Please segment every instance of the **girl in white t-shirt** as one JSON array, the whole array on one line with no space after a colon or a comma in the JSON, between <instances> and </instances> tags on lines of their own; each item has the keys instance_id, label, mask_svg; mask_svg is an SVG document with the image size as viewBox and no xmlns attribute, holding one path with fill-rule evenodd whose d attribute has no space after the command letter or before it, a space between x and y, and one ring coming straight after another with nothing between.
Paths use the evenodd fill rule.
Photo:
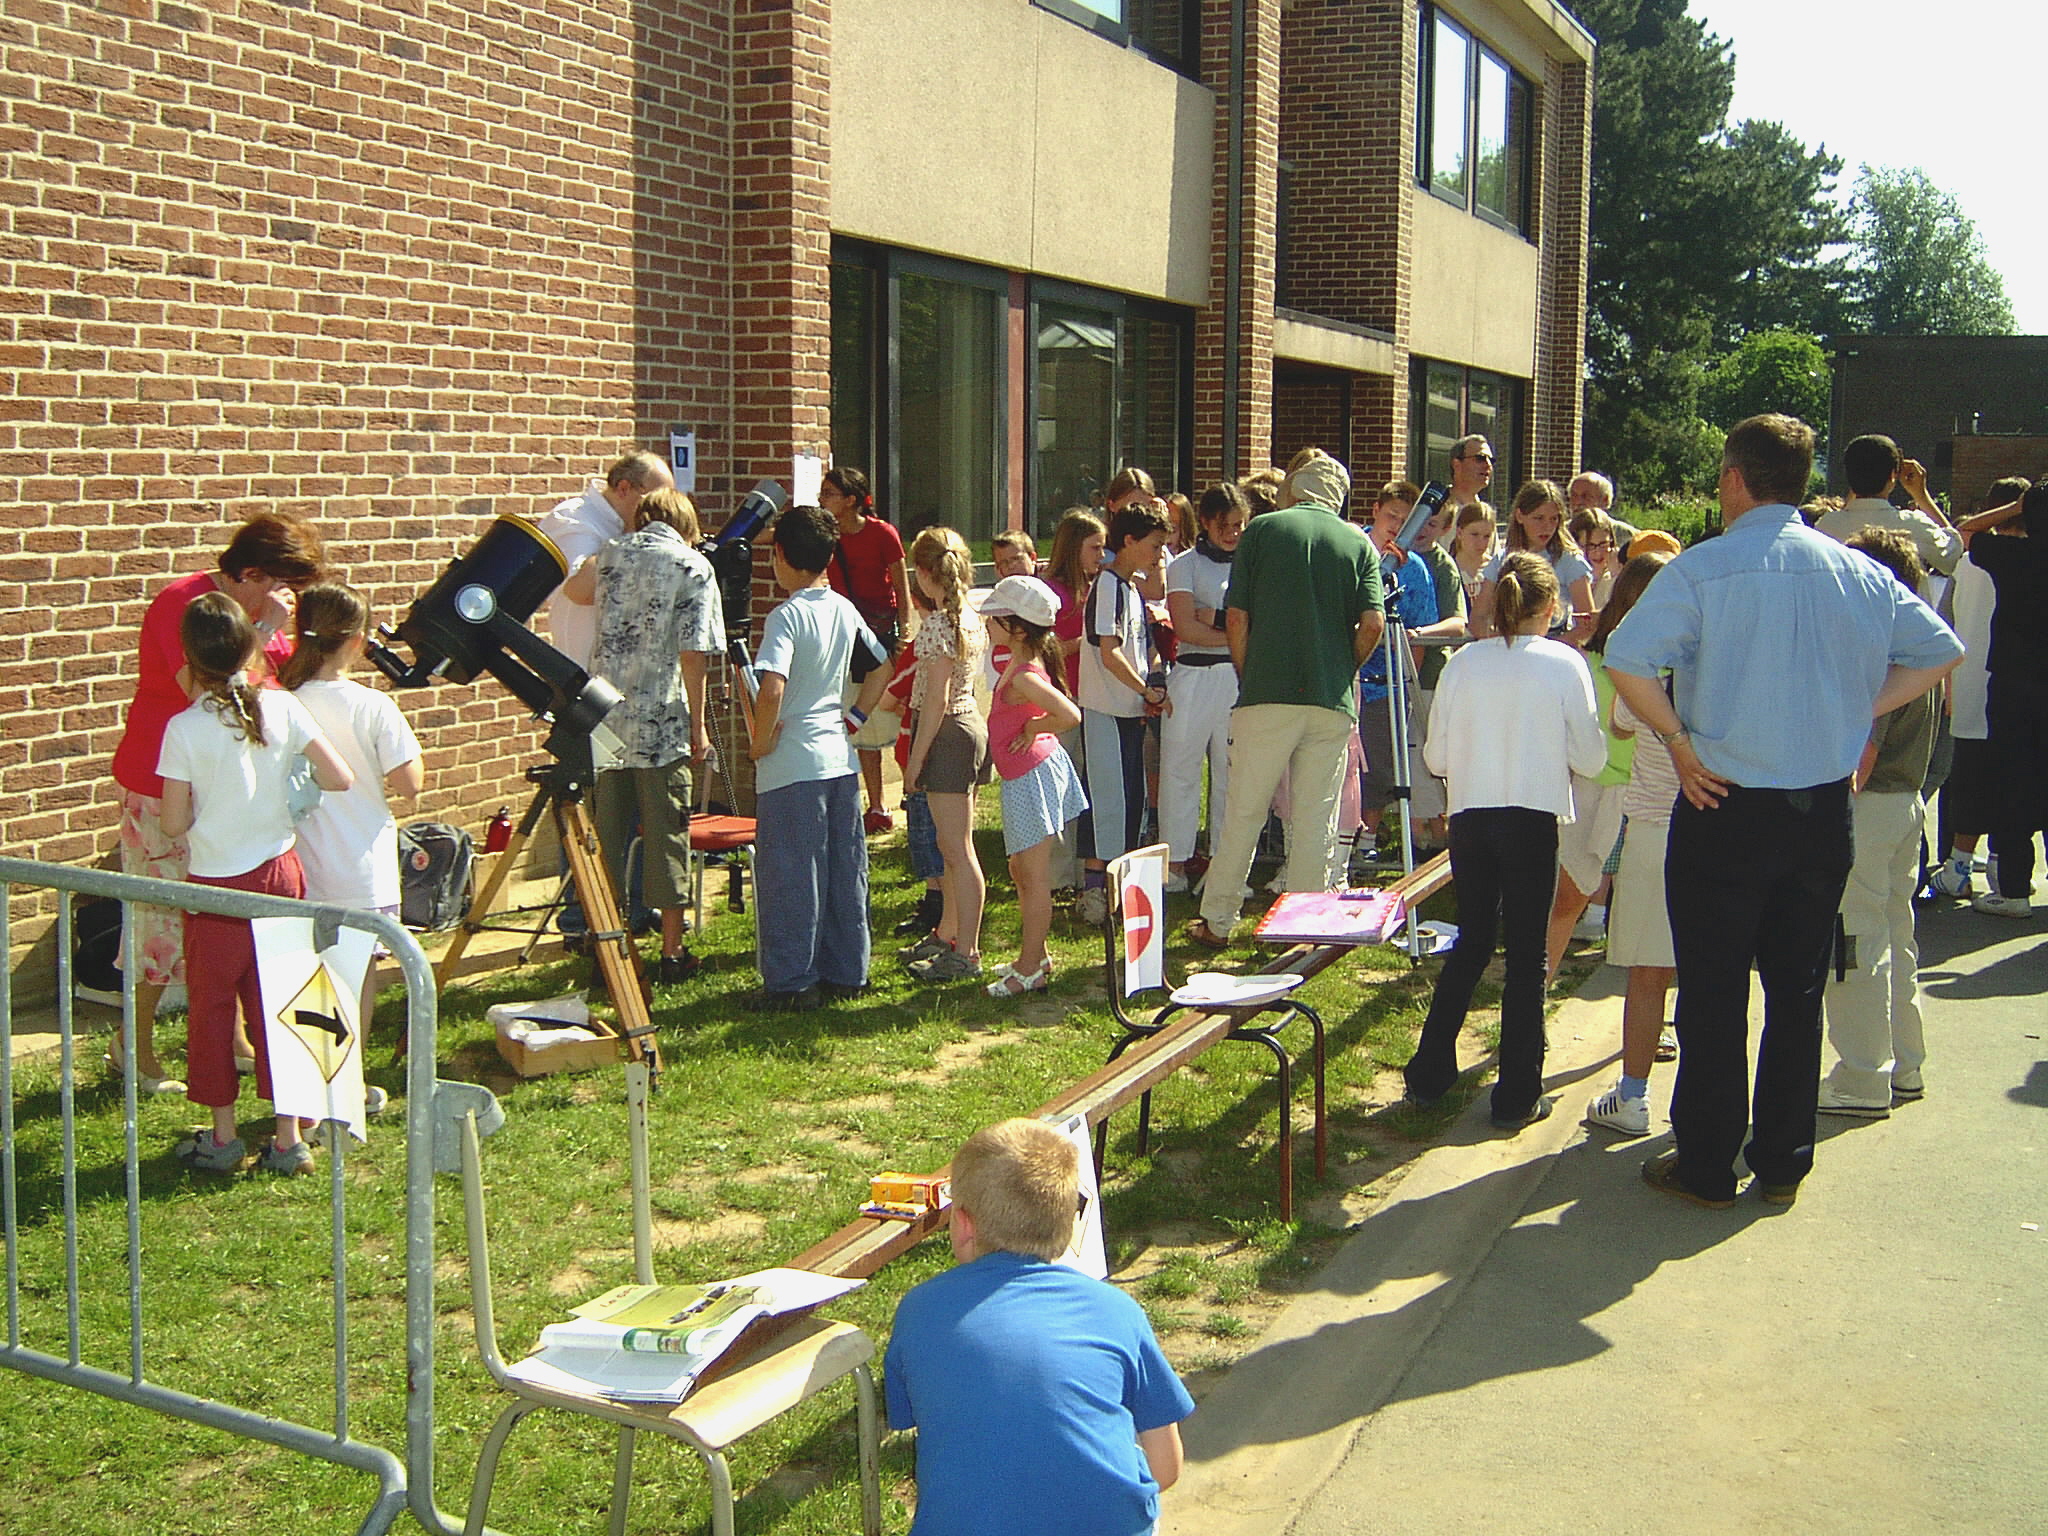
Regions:
<instances>
[{"instance_id":1,"label":"girl in white t-shirt","mask_svg":"<svg viewBox=\"0 0 2048 1536\"><path fill-rule=\"evenodd\" d=\"M308 900L397 916L401 899L396 823L391 801L412 802L424 785L420 743L391 696L348 679L347 672L361 661L368 641L368 607L357 592L339 582L308 586L297 599L295 649L279 675L350 768L354 783L345 793L326 796L297 823L298 851ZM366 1029L374 1009L374 966L365 974L361 1018ZM366 1093L374 1108L382 1094L374 1087Z\"/></svg>"},{"instance_id":2,"label":"girl in white t-shirt","mask_svg":"<svg viewBox=\"0 0 2048 1536\"><path fill-rule=\"evenodd\" d=\"M1547 1116L1553 1103L1541 1095L1544 1055L1545 926L1558 876L1558 824L1574 816L1572 774L1597 774L1608 758L1590 674L1576 650L1545 637L1560 599L1557 576L1540 554L1518 551L1505 556L1493 594L1502 640L1470 643L1449 659L1439 680L1422 754L1430 771L1448 780L1450 861L1459 912L1459 934L1439 977L1416 1051L1404 1070L1410 1099L1428 1105L1449 1091L1459 1076L1456 1045L1476 986L1494 953L1496 931L1505 935L1506 967L1500 1015L1499 1070L1491 1104L1495 1126L1513 1131Z\"/></svg>"},{"instance_id":3,"label":"girl in white t-shirt","mask_svg":"<svg viewBox=\"0 0 2048 1536\"><path fill-rule=\"evenodd\" d=\"M192 705L168 724L157 769L165 781L161 818L166 835L186 838L190 853L187 879L196 884L297 898L304 894L289 799L289 779L297 758L306 758L321 789L338 793L351 787L352 772L296 699L281 690L253 688L242 672L256 652L257 634L238 605L221 593L197 597L182 617L184 680ZM190 912L184 916L188 995L188 1098L211 1109L213 1126L178 1144L174 1155L187 1168L232 1173L246 1156L233 1109L240 1089L231 1040L238 1005L246 1019L255 1052L259 1093L271 1097L270 1076L251 927L247 920ZM289 1175L312 1171L312 1157L297 1117L280 1115L262 1167Z\"/></svg>"}]
</instances>

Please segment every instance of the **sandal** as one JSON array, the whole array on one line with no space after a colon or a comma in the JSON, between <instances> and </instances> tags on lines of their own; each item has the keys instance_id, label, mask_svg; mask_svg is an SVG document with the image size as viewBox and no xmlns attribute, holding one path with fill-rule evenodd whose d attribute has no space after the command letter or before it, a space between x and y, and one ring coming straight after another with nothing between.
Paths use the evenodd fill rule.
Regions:
<instances>
[{"instance_id":1,"label":"sandal","mask_svg":"<svg viewBox=\"0 0 2048 1536\"><path fill-rule=\"evenodd\" d=\"M137 1093L143 1097L181 1095L187 1090L184 1081L168 1077L158 1077L137 1071ZM125 1065L117 1043L106 1051L103 1060L108 1071L118 1078L125 1075Z\"/></svg>"},{"instance_id":2,"label":"sandal","mask_svg":"<svg viewBox=\"0 0 2048 1536\"><path fill-rule=\"evenodd\" d=\"M1005 966L995 981L988 984L985 989L989 996L999 999L1047 990L1051 979L1052 969L1049 957L1035 971L1028 973L1020 971L1013 965Z\"/></svg>"},{"instance_id":3,"label":"sandal","mask_svg":"<svg viewBox=\"0 0 2048 1536\"><path fill-rule=\"evenodd\" d=\"M1202 917L1197 916L1189 921L1183 929L1184 936L1200 946L1214 950L1224 950L1230 947L1230 940L1226 937L1218 935Z\"/></svg>"}]
</instances>

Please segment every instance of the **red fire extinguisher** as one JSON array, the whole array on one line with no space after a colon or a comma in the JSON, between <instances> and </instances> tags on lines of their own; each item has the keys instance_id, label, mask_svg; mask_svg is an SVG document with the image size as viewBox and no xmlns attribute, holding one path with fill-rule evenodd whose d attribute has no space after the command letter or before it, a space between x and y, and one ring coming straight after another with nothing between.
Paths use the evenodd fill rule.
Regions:
<instances>
[{"instance_id":1,"label":"red fire extinguisher","mask_svg":"<svg viewBox=\"0 0 2048 1536\"><path fill-rule=\"evenodd\" d=\"M501 806L488 823L484 843L484 852L491 854L503 852L508 846L512 834L513 826L508 807Z\"/></svg>"}]
</instances>

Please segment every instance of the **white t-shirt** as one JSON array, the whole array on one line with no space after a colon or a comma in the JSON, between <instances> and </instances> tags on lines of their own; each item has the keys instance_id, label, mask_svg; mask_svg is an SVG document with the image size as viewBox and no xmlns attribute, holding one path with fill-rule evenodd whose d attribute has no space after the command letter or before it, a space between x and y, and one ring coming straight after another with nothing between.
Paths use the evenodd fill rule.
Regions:
<instances>
[{"instance_id":1,"label":"white t-shirt","mask_svg":"<svg viewBox=\"0 0 2048 1536\"><path fill-rule=\"evenodd\" d=\"M347 792L324 792L318 806L297 823L298 853L305 872L307 899L372 910L399 905L402 881L397 862L397 826L385 799L384 779L392 770L421 758L419 742L390 695L345 679L315 680L302 685L294 694L353 772L354 782Z\"/></svg>"},{"instance_id":2,"label":"white t-shirt","mask_svg":"<svg viewBox=\"0 0 2048 1536\"><path fill-rule=\"evenodd\" d=\"M824 586L799 589L768 615L755 666L756 673L774 673L786 679L780 713L781 730L775 748L755 764L757 792L763 794L798 783L827 781L855 772L856 763L846 730L841 700L856 643L863 639L877 655L880 649L850 601Z\"/></svg>"},{"instance_id":3,"label":"white t-shirt","mask_svg":"<svg viewBox=\"0 0 2048 1536\"><path fill-rule=\"evenodd\" d=\"M1197 609L1221 611L1224 607L1232 565L1211 559L1197 548L1191 548L1173 557L1166 570L1165 587L1168 593L1179 591L1190 593ZM1178 646L1179 653L1201 655L1228 655L1227 646L1194 645L1184 641ZM1220 622L1213 627L1223 628Z\"/></svg>"},{"instance_id":4,"label":"white t-shirt","mask_svg":"<svg viewBox=\"0 0 2048 1536\"><path fill-rule=\"evenodd\" d=\"M1147 675L1150 655L1148 619L1144 597L1131 582L1104 563L1091 587L1085 604L1079 675L1078 702L1082 708L1115 717L1139 717L1145 713L1145 698L1112 676L1103 662L1099 640L1109 637L1119 638L1124 658L1141 679Z\"/></svg>"},{"instance_id":5,"label":"white t-shirt","mask_svg":"<svg viewBox=\"0 0 2048 1536\"><path fill-rule=\"evenodd\" d=\"M607 542L625 533L624 522L605 497L606 482L592 480L582 495L563 500L540 519L538 526L559 548L572 574L583 560L594 557ZM597 639L597 605L575 603L558 590L548 601L546 612L551 644L588 671Z\"/></svg>"},{"instance_id":6,"label":"white t-shirt","mask_svg":"<svg viewBox=\"0 0 2048 1536\"><path fill-rule=\"evenodd\" d=\"M1967 556L1955 569L1952 603L1954 629L1966 648L1965 658L1950 677L1951 732L1957 739L1988 740L1987 702L1988 690L1987 664L1992 614L1997 602L1996 588L1990 575Z\"/></svg>"},{"instance_id":7,"label":"white t-shirt","mask_svg":"<svg viewBox=\"0 0 2048 1536\"><path fill-rule=\"evenodd\" d=\"M293 847L294 827L287 797L292 763L320 733L308 711L290 694L270 688L256 690L266 740L260 747L247 742L236 725L220 717L208 699L190 706L167 724L157 769L161 776L190 784L195 821L187 835L190 874L223 879L248 873Z\"/></svg>"},{"instance_id":8,"label":"white t-shirt","mask_svg":"<svg viewBox=\"0 0 2048 1536\"><path fill-rule=\"evenodd\" d=\"M1583 656L1567 645L1540 637L1518 637L1507 643L1497 638L1467 644L1448 660L1437 684L1422 755L1431 773L1448 780L1449 813L1478 808L1518 807L1551 812L1565 822L1575 818L1570 776L1596 777L1606 765L1608 742L1598 716L1593 680Z\"/></svg>"}]
</instances>

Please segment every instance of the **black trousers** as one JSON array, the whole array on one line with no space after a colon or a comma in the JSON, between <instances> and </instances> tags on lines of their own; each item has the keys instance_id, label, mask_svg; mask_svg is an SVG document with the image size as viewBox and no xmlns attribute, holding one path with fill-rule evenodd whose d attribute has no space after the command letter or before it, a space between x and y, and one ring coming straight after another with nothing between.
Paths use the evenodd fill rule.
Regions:
<instances>
[{"instance_id":1,"label":"black trousers","mask_svg":"<svg viewBox=\"0 0 2048 1536\"><path fill-rule=\"evenodd\" d=\"M1547 922L1557 883L1557 819L1552 813L1515 806L1463 810L1449 819L1449 854L1458 906L1459 932L1439 977L1418 1045L1404 1071L1410 1095L1425 1102L1447 1092L1458 1076L1456 1046L1477 984L1494 953L1497 930L1506 942L1506 975L1502 1001L1498 1076L1492 1097L1492 1113L1499 1118L1518 1118L1532 1109L1541 1093L1545 1047L1543 996Z\"/></svg>"},{"instance_id":2,"label":"black trousers","mask_svg":"<svg viewBox=\"0 0 2048 1536\"><path fill-rule=\"evenodd\" d=\"M1699 811L1681 796L1675 805L1667 849L1666 892L1678 977L1676 1025L1680 1049L1671 1113L1681 1179L1694 1192L1712 1198L1733 1197L1738 1152L1764 1183L1795 1185L1811 1171L1820 1073L1823 995L1840 903L1855 851L1849 785L1846 780L1801 790L1732 789L1717 809ZM1747 1022L1751 965L1763 984L1764 1010L1753 1102L1749 1093Z\"/></svg>"},{"instance_id":3,"label":"black trousers","mask_svg":"<svg viewBox=\"0 0 2048 1536\"><path fill-rule=\"evenodd\" d=\"M2044 827L2044 798L2048 798L2048 677L2008 669L1990 677L1987 698L1988 742L1993 780L1991 851L1998 856L1998 894L2025 899L2030 894L2035 862L2033 835Z\"/></svg>"}]
</instances>

